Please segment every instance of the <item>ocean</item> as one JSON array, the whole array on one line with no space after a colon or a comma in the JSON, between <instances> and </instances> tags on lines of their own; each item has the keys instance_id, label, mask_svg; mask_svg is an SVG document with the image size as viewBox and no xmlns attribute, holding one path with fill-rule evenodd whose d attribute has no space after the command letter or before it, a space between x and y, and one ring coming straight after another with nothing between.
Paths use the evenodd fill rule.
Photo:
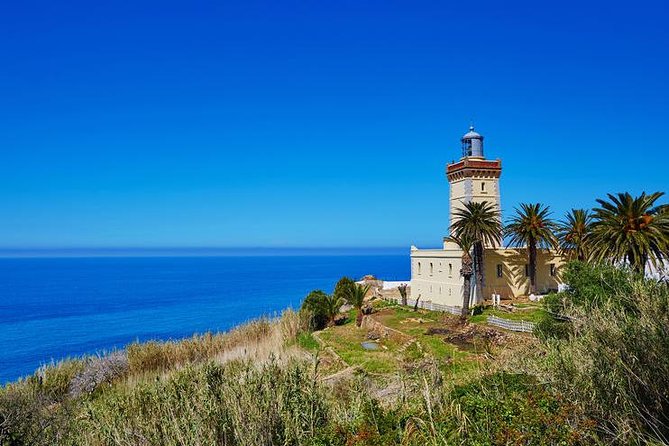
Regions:
<instances>
[{"instance_id":1,"label":"ocean","mask_svg":"<svg viewBox=\"0 0 669 446\"><path fill-rule=\"evenodd\" d=\"M122 347L134 341L180 339L197 333L224 331L245 321L265 315L274 315L286 308L298 308L306 294L314 288L330 292L339 278L346 275L357 279L368 273L387 280L409 280L410 264L408 251L392 250L341 252L321 252L308 250L265 253L251 251L222 255L190 256L186 255L153 257L137 256L39 258L0 258L0 384L31 374L41 365L66 358L102 352Z\"/></svg>"}]
</instances>

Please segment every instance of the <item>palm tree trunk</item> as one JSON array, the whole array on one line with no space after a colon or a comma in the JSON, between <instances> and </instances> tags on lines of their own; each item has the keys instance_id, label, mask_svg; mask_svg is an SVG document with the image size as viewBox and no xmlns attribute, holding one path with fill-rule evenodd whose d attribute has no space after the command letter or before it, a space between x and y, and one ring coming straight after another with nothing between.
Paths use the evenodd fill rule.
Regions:
<instances>
[{"instance_id":1,"label":"palm tree trunk","mask_svg":"<svg viewBox=\"0 0 669 446\"><path fill-rule=\"evenodd\" d=\"M465 275L464 278L463 302L462 307L461 317L466 318L469 314L469 304L471 292L471 275Z\"/></svg>"},{"instance_id":2,"label":"palm tree trunk","mask_svg":"<svg viewBox=\"0 0 669 446\"><path fill-rule=\"evenodd\" d=\"M528 264L530 280L530 293L532 294L536 293L536 270L537 252L536 241L534 238L530 238L528 243L529 257L529 264Z\"/></svg>"},{"instance_id":3,"label":"palm tree trunk","mask_svg":"<svg viewBox=\"0 0 669 446\"><path fill-rule=\"evenodd\" d=\"M483 259L484 251L482 242L479 241L474 244L474 257L476 276L476 303L479 303L483 301L483 286L484 278L483 263Z\"/></svg>"},{"instance_id":4,"label":"palm tree trunk","mask_svg":"<svg viewBox=\"0 0 669 446\"><path fill-rule=\"evenodd\" d=\"M356 325L357 327L361 327L363 318L363 315L361 307L360 308L356 308L357 313L356 316Z\"/></svg>"}]
</instances>

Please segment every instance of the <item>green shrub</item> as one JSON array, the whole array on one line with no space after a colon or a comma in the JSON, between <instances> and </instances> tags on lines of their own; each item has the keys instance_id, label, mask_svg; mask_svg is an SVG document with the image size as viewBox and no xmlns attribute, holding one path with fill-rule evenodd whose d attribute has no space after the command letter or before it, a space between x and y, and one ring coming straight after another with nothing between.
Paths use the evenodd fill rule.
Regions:
<instances>
[{"instance_id":1,"label":"green shrub","mask_svg":"<svg viewBox=\"0 0 669 446\"><path fill-rule=\"evenodd\" d=\"M612 268L578 264L570 266L570 290L567 295L571 305L565 306L566 316L572 317L571 327L565 336L543 336L546 354L536 361L539 376L572 400L581 402L590 416L597 419L601 430L612 433L619 442L626 444L644 443L648 441L665 442L669 439L669 327L669 285L646 279L629 271Z\"/></svg>"},{"instance_id":2,"label":"green shrub","mask_svg":"<svg viewBox=\"0 0 669 446\"><path fill-rule=\"evenodd\" d=\"M456 387L450 395L451 401L456 404L461 412L460 420L464 420L464 426L460 426L462 432L461 437L464 444L486 445L499 444L539 445L558 444L566 445L587 443L588 421L582 417L577 406L565 400L545 386L540 384L532 376L521 374L495 373L468 384ZM452 416L447 422L453 423L459 420ZM458 425L452 425L452 429L457 429Z\"/></svg>"}]
</instances>

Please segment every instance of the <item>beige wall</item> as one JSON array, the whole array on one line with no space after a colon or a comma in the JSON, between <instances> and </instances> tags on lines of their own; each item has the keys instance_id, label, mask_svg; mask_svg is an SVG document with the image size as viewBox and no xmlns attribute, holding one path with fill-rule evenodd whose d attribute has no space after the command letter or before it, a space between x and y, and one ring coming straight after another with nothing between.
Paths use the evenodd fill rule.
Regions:
<instances>
[{"instance_id":1,"label":"beige wall","mask_svg":"<svg viewBox=\"0 0 669 446\"><path fill-rule=\"evenodd\" d=\"M419 295L421 300L447 305L462 306L462 289L463 281L459 273L461 266L461 252L448 243L449 250L413 250L411 254L411 299L416 299ZM527 251L523 249L486 249L484 257L484 282L483 297L488 300L493 292L499 294L504 298L525 296L529 294L529 278L525 276L525 266L527 262ZM560 281L560 274L565 262L555 251L539 250L537 261L537 293L541 294L557 288ZM497 265L502 265L502 277L497 277ZM555 265L555 276L551 276L551 264Z\"/></svg>"},{"instance_id":2,"label":"beige wall","mask_svg":"<svg viewBox=\"0 0 669 446\"><path fill-rule=\"evenodd\" d=\"M525 274L525 266L528 262L527 249L498 249L496 250L486 250L484 256L484 270L485 274L483 292L484 298L489 300L492 293L500 294L503 298L524 296L529 294L529 278ZM560 274L565 262L556 251L539 250L537 255L536 282L538 294L543 294L552 289L557 289L560 279ZM502 265L502 278L497 277L497 265ZM551 276L551 263L555 269L555 276Z\"/></svg>"},{"instance_id":3,"label":"beige wall","mask_svg":"<svg viewBox=\"0 0 669 446\"><path fill-rule=\"evenodd\" d=\"M459 273L461 266L461 255L459 251L433 250L416 250L411 252L411 299L417 299L419 295L421 301L430 301L445 305L460 306L462 302L462 281Z\"/></svg>"}]
</instances>

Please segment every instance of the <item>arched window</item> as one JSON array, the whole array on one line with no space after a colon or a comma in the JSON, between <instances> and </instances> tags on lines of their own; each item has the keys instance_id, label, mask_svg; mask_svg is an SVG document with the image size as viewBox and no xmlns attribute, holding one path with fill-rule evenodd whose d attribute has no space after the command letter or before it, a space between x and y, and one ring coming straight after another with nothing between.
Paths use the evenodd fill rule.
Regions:
<instances>
[{"instance_id":1,"label":"arched window","mask_svg":"<svg viewBox=\"0 0 669 446\"><path fill-rule=\"evenodd\" d=\"M481 185L481 191L484 192L485 192L485 182L482 182Z\"/></svg>"},{"instance_id":2,"label":"arched window","mask_svg":"<svg viewBox=\"0 0 669 446\"><path fill-rule=\"evenodd\" d=\"M418 262L417 265L418 273L420 276L421 272L421 262Z\"/></svg>"},{"instance_id":3,"label":"arched window","mask_svg":"<svg viewBox=\"0 0 669 446\"><path fill-rule=\"evenodd\" d=\"M453 267L451 263L449 263L448 270L449 277L453 277L452 276Z\"/></svg>"},{"instance_id":4,"label":"arched window","mask_svg":"<svg viewBox=\"0 0 669 446\"><path fill-rule=\"evenodd\" d=\"M434 274L433 273L433 263L430 263L430 275Z\"/></svg>"}]
</instances>

